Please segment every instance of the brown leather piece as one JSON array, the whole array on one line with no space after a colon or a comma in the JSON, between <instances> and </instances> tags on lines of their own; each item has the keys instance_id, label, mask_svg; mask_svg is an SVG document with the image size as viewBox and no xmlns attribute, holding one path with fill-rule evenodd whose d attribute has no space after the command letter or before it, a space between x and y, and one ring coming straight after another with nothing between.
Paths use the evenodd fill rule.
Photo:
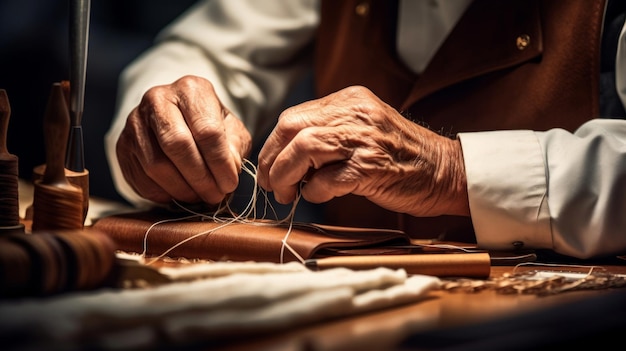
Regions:
<instances>
[{"instance_id":1,"label":"brown leather piece","mask_svg":"<svg viewBox=\"0 0 626 351\"><path fill-rule=\"evenodd\" d=\"M198 217L186 220L175 220L151 226L159 221L182 218L181 214L158 210L144 212L113 215L99 219L93 224L93 228L108 235L115 243L118 250L137 253L143 252L145 239L148 256L158 256L184 241L189 240L167 253L167 257L180 257L222 261L227 260L236 261L281 262L281 251L285 252L282 262L297 261L297 257L286 248L283 249L283 240L288 232L288 226L260 220L250 223L234 222L226 225L209 220L202 220ZM286 243L304 259L314 258L321 249L357 248L387 244L410 244L409 238L402 232L395 230L347 227L296 223L289 234Z\"/></svg>"}]
</instances>

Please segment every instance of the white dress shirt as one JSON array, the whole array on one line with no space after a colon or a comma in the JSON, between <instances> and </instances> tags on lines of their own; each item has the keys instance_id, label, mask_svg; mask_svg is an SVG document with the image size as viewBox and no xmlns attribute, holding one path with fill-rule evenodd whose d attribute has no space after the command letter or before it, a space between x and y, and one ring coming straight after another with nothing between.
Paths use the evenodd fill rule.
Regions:
<instances>
[{"instance_id":1,"label":"white dress shirt","mask_svg":"<svg viewBox=\"0 0 626 351\"><path fill-rule=\"evenodd\" d=\"M527 248L551 249L558 253L584 258L626 250L626 216L620 213L626 211L626 120L594 120L584 125L574 134L559 130L543 132L523 131L502 131L459 134L466 166L470 207L478 244L484 248L507 249L520 244ZM168 84L185 75L198 75L210 80L223 103L242 119L256 138L273 123L283 107L285 97L296 81L310 69L310 61L293 59L312 39L319 21L318 0L257 1L253 0L207 0L199 2L159 35L154 46L131 64L121 75L117 113L105 140L107 154L117 190L129 201L140 205L143 201L124 180L115 155L115 144L129 113L139 102L146 90L155 85ZM399 57L417 73L421 72L472 0L400 1L398 43ZM617 89L622 102L626 103L626 56L625 34L623 30L619 42L617 61ZM422 45L407 45L409 37L418 39Z\"/></svg>"}]
</instances>

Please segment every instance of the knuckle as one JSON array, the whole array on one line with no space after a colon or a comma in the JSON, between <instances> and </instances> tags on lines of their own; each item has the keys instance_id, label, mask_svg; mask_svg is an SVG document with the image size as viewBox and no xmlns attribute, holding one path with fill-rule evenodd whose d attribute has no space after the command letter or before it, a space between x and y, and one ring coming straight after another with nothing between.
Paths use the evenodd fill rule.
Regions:
<instances>
[{"instance_id":1,"label":"knuckle","mask_svg":"<svg viewBox=\"0 0 626 351\"><path fill-rule=\"evenodd\" d=\"M346 88L342 90L342 93L344 93L349 96L354 97L368 97L374 94L372 92L370 89L360 85L355 85Z\"/></svg>"},{"instance_id":2,"label":"knuckle","mask_svg":"<svg viewBox=\"0 0 626 351\"><path fill-rule=\"evenodd\" d=\"M194 91L199 88L208 89L212 91L214 90L213 84L206 79L197 76L191 75L185 75L174 82L174 86L178 89L182 89L188 91Z\"/></svg>"},{"instance_id":3,"label":"knuckle","mask_svg":"<svg viewBox=\"0 0 626 351\"><path fill-rule=\"evenodd\" d=\"M224 134L223 129L220 129L218 123L209 119L202 120L202 125L197 126L194 131L194 137L198 143L210 143L220 138Z\"/></svg>"},{"instance_id":4,"label":"knuckle","mask_svg":"<svg viewBox=\"0 0 626 351\"><path fill-rule=\"evenodd\" d=\"M287 123L288 120L293 116L295 108L293 106L283 110L279 115L278 119L278 123Z\"/></svg>"},{"instance_id":5,"label":"knuckle","mask_svg":"<svg viewBox=\"0 0 626 351\"><path fill-rule=\"evenodd\" d=\"M126 121L126 123L120 134L118 138L118 142L129 143L133 141L137 136L141 135L144 129L143 122L139 114L135 112L137 110L130 114Z\"/></svg>"},{"instance_id":6,"label":"knuckle","mask_svg":"<svg viewBox=\"0 0 626 351\"><path fill-rule=\"evenodd\" d=\"M155 86L148 89L144 94L140 103L142 109L152 106L157 103L163 100L167 94L169 89L165 86Z\"/></svg>"},{"instance_id":7,"label":"knuckle","mask_svg":"<svg viewBox=\"0 0 626 351\"><path fill-rule=\"evenodd\" d=\"M282 112L280 115L277 123L279 127L278 130L290 132L301 128L302 123L299 114L295 113L295 109L289 108Z\"/></svg>"},{"instance_id":8,"label":"knuckle","mask_svg":"<svg viewBox=\"0 0 626 351\"><path fill-rule=\"evenodd\" d=\"M194 147L193 142L190 138L185 137L182 132L173 131L169 131L168 134L163 136L160 143L163 150L171 157L184 157L190 154Z\"/></svg>"}]
</instances>

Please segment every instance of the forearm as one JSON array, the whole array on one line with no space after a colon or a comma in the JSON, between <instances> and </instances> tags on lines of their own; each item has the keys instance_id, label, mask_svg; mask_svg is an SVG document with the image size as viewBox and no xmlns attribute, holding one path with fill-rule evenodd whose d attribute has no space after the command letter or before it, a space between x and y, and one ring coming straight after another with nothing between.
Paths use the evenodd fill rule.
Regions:
<instances>
[{"instance_id":1,"label":"forearm","mask_svg":"<svg viewBox=\"0 0 626 351\"><path fill-rule=\"evenodd\" d=\"M466 164L470 209L478 243L482 247L498 249L511 249L520 245L526 248L550 249L562 254L584 258L615 253L626 249L626 237L623 233L626 221L622 213L626 207L626 183L623 178L626 168L626 122L611 120L595 120L573 134L560 130L552 130L547 132L511 131L460 134Z\"/></svg>"}]
</instances>

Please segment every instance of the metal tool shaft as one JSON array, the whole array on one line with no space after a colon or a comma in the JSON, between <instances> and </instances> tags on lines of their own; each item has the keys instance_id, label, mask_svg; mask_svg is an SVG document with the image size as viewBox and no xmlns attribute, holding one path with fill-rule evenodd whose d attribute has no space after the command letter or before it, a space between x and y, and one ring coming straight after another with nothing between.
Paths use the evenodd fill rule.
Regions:
<instances>
[{"instance_id":1,"label":"metal tool shaft","mask_svg":"<svg viewBox=\"0 0 626 351\"><path fill-rule=\"evenodd\" d=\"M69 32L70 46L70 111L71 127L68 145L68 150L66 158L66 167L71 170L78 172L85 171L82 128L82 120L84 108L84 102L89 33L90 9L90 0L70 0L70 28Z\"/></svg>"}]
</instances>

